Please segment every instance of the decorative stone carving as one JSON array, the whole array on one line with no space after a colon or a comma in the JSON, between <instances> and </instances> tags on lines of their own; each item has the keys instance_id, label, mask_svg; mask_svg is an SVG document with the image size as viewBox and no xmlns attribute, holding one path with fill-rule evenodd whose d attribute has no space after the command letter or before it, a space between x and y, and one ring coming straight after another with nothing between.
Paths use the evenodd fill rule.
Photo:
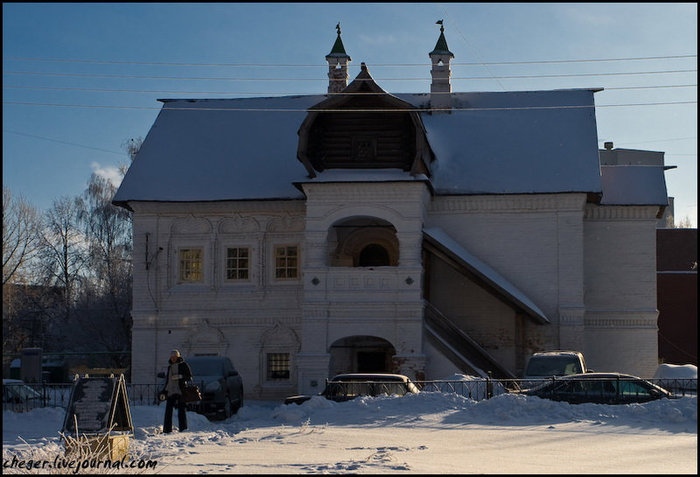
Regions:
<instances>
[{"instance_id":1,"label":"decorative stone carving","mask_svg":"<svg viewBox=\"0 0 700 477\"><path fill-rule=\"evenodd\" d=\"M256 218L237 215L236 216L223 219L219 226L219 232L223 234L248 233L260 231L260 226Z\"/></svg>"},{"instance_id":2,"label":"decorative stone carving","mask_svg":"<svg viewBox=\"0 0 700 477\"><path fill-rule=\"evenodd\" d=\"M298 353L301 347L301 342L296 332L292 329L278 322L276 322L272 327L267 329L261 334L260 343L260 348L283 348L292 350Z\"/></svg>"},{"instance_id":3,"label":"decorative stone carving","mask_svg":"<svg viewBox=\"0 0 700 477\"><path fill-rule=\"evenodd\" d=\"M305 228L305 221L303 216L292 216L288 214L271 219L267 225L267 232L294 232L303 231Z\"/></svg>"},{"instance_id":4,"label":"decorative stone carving","mask_svg":"<svg viewBox=\"0 0 700 477\"><path fill-rule=\"evenodd\" d=\"M212 232L212 226L210 221L205 218L191 216L193 217L179 218L174 220L171 226L171 234L175 235L190 234L207 234Z\"/></svg>"},{"instance_id":5,"label":"decorative stone carving","mask_svg":"<svg viewBox=\"0 0 700 477\"><path fill-rule=\"evenodd\" d=\"M189 335L184 343L184 347L188 355L192 355L198 353L214 353L218 355L225 355L228 347L229 343L224 334L219 328L211 326L207 319L202 319L203 325L199 327L193 327L195 331Z\"/></svg>"}]
</instances>

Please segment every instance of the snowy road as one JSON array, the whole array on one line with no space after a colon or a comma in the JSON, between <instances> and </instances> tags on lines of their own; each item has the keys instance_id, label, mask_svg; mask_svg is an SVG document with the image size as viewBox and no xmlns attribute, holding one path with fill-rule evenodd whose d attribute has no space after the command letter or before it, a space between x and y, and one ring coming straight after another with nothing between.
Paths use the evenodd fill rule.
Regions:
<instances>
[{"instance_id":1,"label":"snowy road","mask_svg":"<svg viewBox=\"0 0 700 477\"><path fill-rule=\"evenodd\" d=\"M201 442L192 447L179 447L164 461L171 461L164 471L193 473L214 471L244 473L330 473L338 472L369 473L399 472L418 473L611 473L695 473L697 469L697 439L695 434L667 435L641 435L625 428L604 429L590 424L575 425L506 427L490 426L457 426L447 429L411 429L348 427L340 429L312 425L304 429L295 428L258 430L242 432L229 442Z\"/></svg>"},{"instance_id":2,"label":"snowy road","mask_svg":"<svg viewBox=\"0 0 700 477\"><path fill-rule=\"evenodd\" d=\"M531 473L697 473L697 398L658 401L640 405L610 406L587 404L574 406L530 397L505 395L477 403L455 395L424 393L401 398L361 398L347 403L334 403L317 397L300 406L282 406L278 403L249 401L237 416L223 422L211 423L201 416L189 413L190 429L184 433L160 434L163 407L138 406L131 409L136 430L131 449L134 456L158 461L156 472L165 473ZM60 451L54 436L64 416L60 409L45 409L22 415L4 415L3 433L4 455L27 453L16 437L21 434L30 442L41 443L48 453Z\"/></svg>"}]
</instances>

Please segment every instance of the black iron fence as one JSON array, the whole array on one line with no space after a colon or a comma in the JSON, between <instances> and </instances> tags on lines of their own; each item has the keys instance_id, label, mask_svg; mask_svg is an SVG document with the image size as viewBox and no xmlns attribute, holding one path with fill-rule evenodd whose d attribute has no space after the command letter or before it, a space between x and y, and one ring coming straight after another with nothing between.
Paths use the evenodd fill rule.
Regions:
<instances>
[{"instance_id":1,"label":"black iron fence","mask_svg":"<svg viewBox=\"0 0 700 477\"><path fill-rule=\"evenodd\" d=\"M2 389L3 403L3 410L22 412L41 407L58 407L67 408L73 384L69 383L3 383ZM162 384L127 384L127 393L131 405L153 405L158 403L158 394L162 388Z\"/></svg>"},{"instance_id":2,"label":"black iron fence","mask_svg":"<svg viewBox=\"0 0 700 477\"><path fill-rule=\"evenodd\" d=\"M494 396L533 387L557 378L548 378L536 380L528 380L476 378L468 380L413 381L410 385L423 392L453 393L477 401L488 399ZM21 412L41 407L67 407L73 383L42 383L38 384L20 383L4 383L2 387L3 403L3 410ZM396 386L401 383L373 382L364 383L333 383L333 393L347 393L349 397L356 395L404 394L414 389ZM152 383L145 384L134 383L126 385L130 405L158 405L158 395L162 388L162 384ZM678 396L697 395L697 379L646 379Z\"/></svg>"}]
</instances>

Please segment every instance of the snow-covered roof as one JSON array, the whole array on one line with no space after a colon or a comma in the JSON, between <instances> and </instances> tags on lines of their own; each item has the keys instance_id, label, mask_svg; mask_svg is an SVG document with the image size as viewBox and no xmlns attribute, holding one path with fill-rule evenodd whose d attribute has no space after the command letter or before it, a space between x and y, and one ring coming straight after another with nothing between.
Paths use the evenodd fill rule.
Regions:
<instances>
[{"instance_id":1,"label":"snow-covered roof","mask_svg":"<svg viewBox=\"0 0 700 477\"><path fill-rule=\"evenodd\" d=\"M256 199L300 199L304 196L292 183L307 178L305 169L296 157L298 139L297 130L306 116L306 109L326 98L318 96L224 100L180 100L166 101L114 198L114 202L137 201L210 201Z\"/></svg>"},{"instance_id":2,"label":"snow-covered roof","mask_svg":"<svg viewBox=\"0 0 700 477\"><path fill-rule=\"evenodd\" d=\"M450 253L452 257L460 261L473 273L504 297L515 306L523 311L537 322L544 324L551 322L544 313L528 296L495 270L472 254L440 228L435 227L423 229L424 237L432 241Z\"/></svg>"},{"instance_id":3,"label":"snow-covered roof","mask_svg":"<svg viewBox=\"0 0 700 477\"><path fill-rule=\"evenodd\" d=\"M423 174L411 175L409 171L405 171L400 169L328 169L317 173L316 177L306 179L298 183L326 183L359 182L415 182L417 181L430 182L429 178Z\"/></svg>"},{"instance_id":4,"label":"snow-covered roof","mask_svg":"<svg viewBox=\"0 0 700 477\"><path fill-rule=\"evenodd\" d=\"M609 166L601 166L603 193L600 205L653 205L664 206L668 205L668 198L663 165L658 166L648 165L614 165Z\"/></svg>"},{"instance_id":5,"label":"snow-covered roof","mask_svg":"<svg viewBox=\"0 0 700 477\"><path fill-rule=\"evenodd\" d=\"M310 181L304 166L297 158L298 130L307 115L307 109L325 99L327 95L308 95L271 98L171 100L163 100L163 107L115 196L114 202L123 204L129 201L202 201L280 199L303 199L302 191L294 184ZM505 194L577 192L598 193L602 191L592 89L523 92L452 93L453 111L449 114L420 113L431 149L435 154L430 180L435 194ZM321 174L315 182L346 174L354 180L375 180L381 173L375 171L364 176L356 171L338 170L329 176ZM399 98L421 109L429 107L429 94L396 94Z\"/></svg>"},{"instance_id":6,"label":"snow-covered roof","mask_svg":"<svg viewBox=\"0 0 700 477\"><path fill-rule=\"evenodd\" d=\"M592 90L557 90L553 91L464 93L453 94L452 107L459 109L449 114L421 114L430 145L436 156L436 161L432 164L433 186L437 194L494 194L588 192L597 193L601 192L596 125ZM403 99L408 100L405 95L396 95ZM430 95L423 95L427 103Z\"/></svg>"}]
</instances>

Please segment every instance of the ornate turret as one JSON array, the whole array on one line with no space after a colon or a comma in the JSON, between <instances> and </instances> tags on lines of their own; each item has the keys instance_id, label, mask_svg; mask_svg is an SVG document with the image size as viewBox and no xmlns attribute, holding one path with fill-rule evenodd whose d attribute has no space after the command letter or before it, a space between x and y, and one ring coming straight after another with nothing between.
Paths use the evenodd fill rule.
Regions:
<instances>
[{"instance_id":1,"label":"ornate turret","mask_svg":"<svg viewBox=\"0 0 700 477\"><path fill-rule=\"evenodd\" d=\"M455 56L449 49L444 34L443 20L440 20L435 23L440 25L440 35L434 49L429 53L432 63L431 74L432 78L431 89L431 108L440 109L447 109L451 108L451 88L450 77L451 77L450 60ZM449 111L436 111L436 113L447 112Z\"/></svg>"},{"instance_id":2,"label":"ornate turret","mask_svg":"<svg viewBox=\"0 0 700 477\"><path fill-rule=\"evenodd\" d=\"M328 93L337 93L343 91L347 85L348 77L347 65L352 60L347 54L341 39L341 34L340 23L336 24L337 34L337 38L330 53L325 58L329 65L329 70L328 74L329 80Z\"/></svg>"}]
</instances>

